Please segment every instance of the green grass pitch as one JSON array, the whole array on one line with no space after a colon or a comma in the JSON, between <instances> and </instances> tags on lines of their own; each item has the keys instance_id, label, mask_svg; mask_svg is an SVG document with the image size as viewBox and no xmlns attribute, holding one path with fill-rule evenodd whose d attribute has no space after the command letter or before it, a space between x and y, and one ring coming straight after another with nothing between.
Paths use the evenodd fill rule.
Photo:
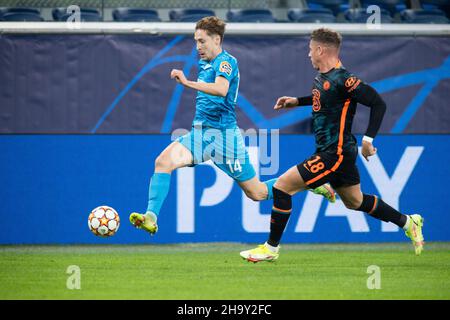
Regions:
<instances>
[{"instance_id":1,"label":"green grass pitch","mask_svg":"<svg viewBox=\"0 0 450 320\"><path fill-rule=\"evenodd\" d=\"M450 243L427 243L422 256L415 256L410 243L375 244L283 245L279 261L272 263L250 263L240 258L239 251L253 247L253 245L234 243L217 243L201 244L112 246L0 246L0 299L140 299L201 300L262 299L267 300L290 299L450 299ZM72 275L66 272L70 264L80 267L80 289L67 289L67 281ZM372 274L367 271L370 265L379 266L381 288L369 290L367 286L368 279Z\"/></svg>"}]
</instances>

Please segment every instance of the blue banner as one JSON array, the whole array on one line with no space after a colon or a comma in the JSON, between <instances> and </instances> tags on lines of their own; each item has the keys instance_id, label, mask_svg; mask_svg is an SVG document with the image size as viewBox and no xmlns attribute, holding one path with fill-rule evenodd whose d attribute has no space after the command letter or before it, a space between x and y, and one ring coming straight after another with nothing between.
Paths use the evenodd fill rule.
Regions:
<instances>
[{"instance_id":1,"label":"blue banner","mask_svg":"<svg viewBox=\"0 0 450 320\"><path fill-rule=\"evenodd\" d=\"M178 128L190 128L194 112L196 91L184 88L168 77L172 68L183 69L188 79L196 80L198 56L192 36L105 35L21 35L0 34L0 133L169 133ZM450 119L446 110L450 88L450 37L417 37L345 36L341 52L341 59L345 67L378 90L387 103L388 108L380 133L450 133ZM241 78L237 107L238 125L243 128L278 128L283 133L311 133L309 109L298 109L276 113L272 108L277 98L284 95L301 96L310 94L315 73L308 56L309 36L225 36L224 48L238 59ZM365 133L369 111L366 107L361 107L355 118L353 129L355 133Z\"/></svg>"},{"instance_id":2,"label":"blue banner","mask_svg":"<svg viewBox=\"0 0 450 320\"><path fill-rule=\"evenodd\" d=\"M128 221L129 212L146 210L149 179L153 171L155 158L171 140L170 135L0 135L0 142L0 240L0 244L87 243L106 244L204 242L219 241L264 242L268 234L272 201L254 202L246 197L236 183L214 166L208 163L178 170L172 175L169 195L162 208L159 221L160 231L153 237L133 228ZM378 195L391 205L408 214L419 213L425 217L424 233L426 241L450 241L450 225L448 187L450 151L447 147L449 135L381 135L374 141L379 153L368 162L359 157L357 164L360 170L363 192ZM361 212L347 210L341 201L331 204L310 192L304 192L293 197L293 212L282 241L286 243L375 242L406 241L403 231L374 219ZM314 152L314 138L310 135L280 135L279 140L279 163L272 154L271 162L276 164L271 175L260 175L262 180L278 176L292 166L302 161ZM98 205L108 205L118 210L122 223L117 234L110 238L98 238L89 231L87 221L89 213ZM257 146L249 145L249 154L258 172L262 173L267 164L259 166L263 155L259 154Z\"/></svg>"}]
</instances>

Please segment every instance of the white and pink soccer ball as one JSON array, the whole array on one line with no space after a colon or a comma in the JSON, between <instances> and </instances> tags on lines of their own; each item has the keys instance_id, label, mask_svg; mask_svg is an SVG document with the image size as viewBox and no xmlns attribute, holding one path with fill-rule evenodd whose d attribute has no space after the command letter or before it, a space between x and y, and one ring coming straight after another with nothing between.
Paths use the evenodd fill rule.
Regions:
<instances>
[{"instance_id":1,"label":"white and pink soccer ball","mask_svg":"<svg viewBox=\"0 0 450 320\"><path fill-rule=\"evenodd\" d=\"M90 230L94 235L102 237L107 237L112 236L118 231L120 224L120 219L118 214L116 210L108 206L103 205L93 209L88 218L88 225Z\"/></svg>"}]
</instances>

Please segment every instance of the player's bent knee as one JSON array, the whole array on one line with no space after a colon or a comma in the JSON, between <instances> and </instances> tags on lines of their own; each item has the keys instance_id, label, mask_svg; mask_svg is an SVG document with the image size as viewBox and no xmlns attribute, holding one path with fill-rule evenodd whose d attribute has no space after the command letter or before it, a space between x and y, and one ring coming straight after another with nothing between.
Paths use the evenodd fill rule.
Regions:
<instances>
[{"instance_id":1,"label":"player's bent knee","mask_svg":"<svg viewBox=\"0 0 450 320\"><path fill-rule=\"evenodd\" d=\"M353 200L343 200L345 207L352 210L358 210L360 208L361 202L356 199L351 199Z\"/></svg>"},{"instance_id":2,"label":"player's bent knee","mask_svg":"<svg viewBox=\"0 0 450 320\"><path fill-rule=\"evenodd\" d=\"M173 165L169 158L166 156L162 154L160 154L155 160L155 171L161 172L168 172L173 171Z\"/></svg>"},{"instance_id":3,"label":"player's bent knee","mask_svg":"<svg viewBox=\"0 0 450 320\"><path fill-rule=\"evenodd\" d=\"M290 188L290 184L289 180L285 177L284 176L280 176L276 182L275 182L274 186L275 188L284 192L289 193L291 186Z\"/></svg>"}]
</instances>

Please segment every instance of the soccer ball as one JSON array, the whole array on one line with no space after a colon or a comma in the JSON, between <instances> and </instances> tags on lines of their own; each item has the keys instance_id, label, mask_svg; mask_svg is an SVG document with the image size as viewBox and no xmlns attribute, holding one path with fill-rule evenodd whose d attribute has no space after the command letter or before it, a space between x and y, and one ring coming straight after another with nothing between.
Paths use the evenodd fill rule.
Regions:
<instances>
[{"instance_id":1,"label":"soccer ball","mask_svg":"<svg viewBox=\"0 0 450 320\"><path fill-rule=\"evenodd\" d=\"M96 235L96 236L107 237L114 235L118 231L120 224L120 219L118 214L115 209L108 206L103 205L93 209L88 218L88 224L90 231Z\"/></svg>"}]
</instances>

